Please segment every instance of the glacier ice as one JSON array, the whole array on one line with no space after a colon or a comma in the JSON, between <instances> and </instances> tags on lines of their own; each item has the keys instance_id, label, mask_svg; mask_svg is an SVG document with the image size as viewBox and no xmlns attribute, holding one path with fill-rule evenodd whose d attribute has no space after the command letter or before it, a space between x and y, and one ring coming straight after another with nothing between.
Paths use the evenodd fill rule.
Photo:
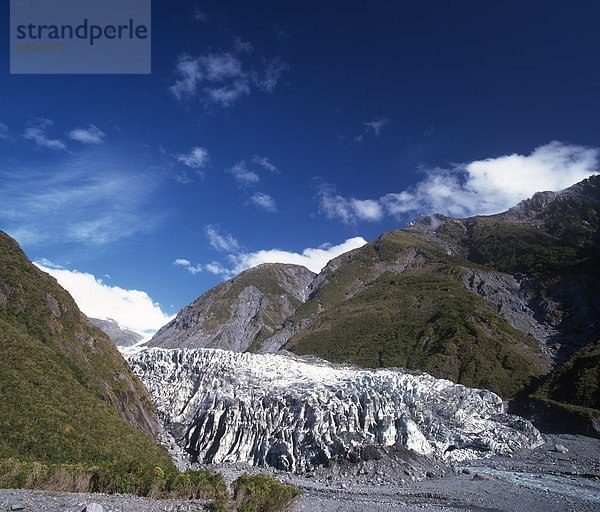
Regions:
<instances>
[{"instance_id":1,"label":"glacier ice","mask_svg":"<svg viewBox=\"0 0 600 512\"><path fill-rule=\"evenodd\" d=\"M502 399L490 391L469 388L419 372L396 369L369 370L332 364L315 358L302 358L288 354L260 354L238 353L217 349L176 349L146 348L125 353L129 363L148 388L166 430L189 456L191 462L211 463L242 462L297 472L309 471L316 466L326 466L333 460L356 460L361 447L369 445L401 446L438 459L459 460L495 454L511 454L519 449L533 447L543 442L539 433L527 420L506 414Z\"/></svg>"}]
</instances>

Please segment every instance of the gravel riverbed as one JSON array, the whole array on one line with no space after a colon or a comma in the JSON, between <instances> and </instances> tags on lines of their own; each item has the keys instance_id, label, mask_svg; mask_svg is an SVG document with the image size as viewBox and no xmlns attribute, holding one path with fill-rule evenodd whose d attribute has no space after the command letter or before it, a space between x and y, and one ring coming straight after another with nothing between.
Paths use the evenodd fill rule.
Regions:
<instances>
[{"instance_id":1,"label":"gravel riverbed","mask_svg":"<svg viewBox=\"0 0 600 512\"><path fill-rule=\"evenodd\" d=\"M581 436L557 435L546 436L544 445L532 450L525 451L513 457L496 457L463 462L443 471L437 465L424 480L410 481L425 475L407 475L400 465L391 466L383 461L374 462L375 475L383 472L376 469L379 462L385 473L368 481L363 474L353 475L345 469L324 470L316 472L308 477L235 465L214 467L230 482L244 472L266 472L285 482L299 486L305 493L296 507L296 511L317 512L379 512L400 511L460 512L464 511L513 512L600 512L600 440ZM0 512L20 509L27 512L80 512L94 503L102 506L104 512L197 512L208 510L206 501L156 501L128 495L109 495L16 490L0 490Z\"/></svg>"}]
</instances>

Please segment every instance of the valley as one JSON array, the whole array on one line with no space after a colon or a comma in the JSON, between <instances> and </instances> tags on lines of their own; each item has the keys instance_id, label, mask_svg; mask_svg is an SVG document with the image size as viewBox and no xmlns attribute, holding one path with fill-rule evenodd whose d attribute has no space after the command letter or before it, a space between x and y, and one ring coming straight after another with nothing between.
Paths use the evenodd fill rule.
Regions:
<instances>
[{"instance_id":1,"label":"valley","mask_svg":"<svg viewBox=\"0 0 600 512\"><path fill-rule=\"evenodd\" d=\"M30 262L11 237L1 235L3 264L0 276L0 321L4 368L2 372L2 475L5 482L29 482L22 487L51 486L54 464L88 464L82 473L89 483L78 488L54 488L59 505L53 506L44 491L0 490L0 506L9 507L23 499L27 510L72 510L75 502L93 499L114 511L200 510L220 506L243 510L241 485L265 487L272 498L284 496L279 508L349 512L394 510L591 511L600 506L600 422L598 349L600 301L599 176L594 176L562 192L537 194L503 214L461 219L430 215L331 260L318 275L299 265L268 263L247 270L201 295L145 343L112 320L86 319L67 292ZM140 479L135 486L113 480L118 466ZM98 494L67 495L64 490L124 492L123 497ZM43 462L38 484L26 468ZM159 499L148 503L131 492ZM28 405L22 414L17 403Z\"/></svg>"}]
</instances>

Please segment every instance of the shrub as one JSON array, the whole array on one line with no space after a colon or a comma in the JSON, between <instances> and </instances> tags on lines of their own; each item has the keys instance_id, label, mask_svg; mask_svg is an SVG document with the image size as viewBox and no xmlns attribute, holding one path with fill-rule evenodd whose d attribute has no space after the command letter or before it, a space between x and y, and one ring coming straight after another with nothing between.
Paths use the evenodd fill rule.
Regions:
<instances>
[{"instance_id":1,"label":"shrub","mask_svg":"<svg viewBox=\"0 0 600 512\"><path fill-rule=\"evenodd\" d=\"M234 495L233 502L233 509L242 512L283 512L291 510L293 506L301 495L301 491L297 488L293 486L283 484L273 478L263 475L259 475L251 476L245 473L233 482Z\"/></svg>"}]
</instances>

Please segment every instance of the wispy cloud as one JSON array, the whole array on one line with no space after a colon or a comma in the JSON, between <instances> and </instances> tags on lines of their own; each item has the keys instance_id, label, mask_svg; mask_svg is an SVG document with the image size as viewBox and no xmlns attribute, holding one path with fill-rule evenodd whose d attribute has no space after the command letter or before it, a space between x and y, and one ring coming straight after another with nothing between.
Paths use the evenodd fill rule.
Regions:
<instances>
[{"instance_id":1,"label":"wispy cloud","mask_svg":"<svg viewBox=\"0 0 600 512\"><path fill-rule=\"evenodd\" d=\"M368 131L372 133L375 137L379 137L380 134L383 128L389 121L385 118L380 118L364 123Z\"/></svg>"},{"instance_id":2,"label":"wispy cloud","mask_svg":"<svg viewBox=\"0 0 600 512\"><path fill-rule=\"evenodd\" d=\"M226 172L232 175L240 187L247 187L255 184L259 182L260 178L258 174L248 169L246 165L245 161L238 161L235 165L230 168L226 169Z\"/></svg>"},{"instance_id":3,"label":"wispy cloud","mask_svg":"<svg viewBox=\"0 0 600 512\"><path fill-rule=\"evenodd\" d=\"M277 174L281 171L265 156L260 156L255 154L252 158L252 162L256 164L273 173Z\"/></svg>"},{"instance_id":4,"label":"wispy cloud","mask_svg":"<svg viewBox=\"0 0 600 512\"><path fill-rule=\"evenodd\" d=\"M210 87L205 89L206 96L210 103L218 104L223 107L229 107L236 103L238 99L244 96L250 95L251 89L248 83L243 80L239 80L232 83L217 87Z\"/></svg>"},{"instance_id":5,"label":"wispy cloud","mask_svg":"<svg viewBox=\"0 0 600 512\"><path fill-rule=\"evenodd\" d=\"M289 70L289 65L280 58L277 57L268 62L265 68L263 75L257 78L255 82L260 89L267 92L272 92L276 87L285 71Z\"/></svg>"},{"instance_id":6,"label":"wispy cloud","mask_svg":"<svg viewBox=\"0 0 600 512\"><path fill-rule=\"evenodd\" d=\"M206 270L211 273L216 275L220 275L226 278L234 277L234 275L231 270L225 267L219 262L214 261L205 265Z\"/></svg>"},{"instance_id":7,"label":"wispy cloud","mask_svg":"<svg viewBox=\"0 0 600 512\"><path fill-rule=\"evenodd\" d=\"M27 140L35 142L38 147L43 149L66 150L66 145L59 139L50 138L47 134L47 130L55 124L52 120L44 118L37 118L37 119L29 123L24 132L23 137Z\"/></svg>"},{"instance_id":8,"label":"wispy cloud","mask_svg":"<svg viewBox=\"0 0 600 512\"><path fill-rule=\"evenodd\" d=\"M240 244L231 234L220 232L219 227L215 225L208 225L206 228L206 233L210 246L219 251L230 252L236 252L240 250Z\"/></svg>"},{"instance_id":9,"label":"wispy cloud","mask_svg":"<svg viewBox=\"0 0 600 512\"><path fill-rule=\"evenodd\" d=\"M276 201L268 194L259 192L256 192L251 196L250 201L257 207L267 212L273 213L277 211Z\"/></svg>"},{"instance_id":10,"label":"wispy cloud","mask_svg":"<svg viewBox=\"0 0 600 512\"><path fill-rule=\"evenodd\" d=\"M192 14L192 20L195 21L202 22L206 22L208 19L208 15L202 11L196 6Z\"/></svg>"},{"instance_id":11,"label":"wispy cloud","mask_svg":"<svg viewBox=\"0 0 600 512\"><path fill-rule=\"evenodd\" d=\"M99 144L103 143L106 134L94 125L90 124L87 128L76 128L70 131L68 137L83 144Z\"/></svg>"},{"instance_id":12,"label":"wispy cloud","mask_svg":"<svg viewBox=\"0 0 600 512\"><path fill-rule=\"evenodd\" d=\"M47 260L41 260L35 263L41 270L53 276L73 297L79 308L89 317L105 319L112 318L122 327L135 331L148 339L151 334L170 321L173 317L166 314L162 309L159 303L155 302L146 292L133 289L126 289L116 286L105 285L102 280L89 273L80 272L76 270L68 270L52 263Z\"/></svg>"},{"instance_id":13,"label":"wispy cloud","mask_svg":"<svg viewBox=\"0 0 600 512\"><path fill-rule=\"evenodd\" d=\"M193 265L190 261L186 259L182 259L178 258L173 263L173 265L182 267L194 275L202 271L202 266L200 265Z\"/></svg>"},{"instance_id":14,"label":"wispy cloud","mask_svg":"<svg viewBox=\"0 0 600 512\"><path fill-rule=\"evenodd\" d=\"M0 140L8 141L11 140L10 132L8 126L5 124L0 122Z\"/></svg>"},{"instance_id":15,"label":"wispy cloud","mask_svg":"<svg viewBox=\"0 0 600 512\"><path fill-rule=\"evenodd\" d=\"M328 184L320 184L318 194L320 211L325 214L328 218L337 218L348 224L355 224L358 220L373 221L377 221L384 217L384 209L379 201L370 199L362 200L354 198L346 198L337 194L334 187Z\"/></svg>"},{"instance_id":16,"label":"wispy cloud","mask_svg":"<svg viewBox=\"0 0 600 512\"><path fill-rule=\"evenodd\" d=\"M452 216L488 215L504 211L537 192L546 190L557 191L568 187L597 172L600 159L600 149L553 141L537 148L528 155L513 154L454 165L447 169L439 168L424 170L425 177L410 189L387 194L379 198L358 200L337 195L331 186L322 186L318 194L320 209L328 218L341 220L346 223L377 220L386 215L398 217L408 213L439 213Z\"/></svg>"},{"instance_id":17,"label":"wispy cloud","mask_svg":"<svg viewBox=\"0 0 600 512\"><path fill-rule=\"evenodd\" d=\"M211 52L196 56L185 53L178 56L175 67L176 82L169 88L171 94L179 101L190 100L197 97L208 105L217 105L223 107L230 107L243 97L251 94L253 89L271 92L275 89L282 75L289 67L282 59L276 58L266 62L262 67L262 71L256 71L248 60L253 48L251 44L238 38L234 42L233 52Z\"/></svg>"},{"instance_id":18,"label":"wispy cloud","mask_svg":"<svg viewBox=\"0 0 600 512\"><path fill-rule=\"evenodd\" d=\"M162 216L150 207L151 199L160 183L156 175L146 170L138 171L126 160L103 153L101 158L97 153L93 155L67 155L58 163L50 165L18 166L0 171L0 222L19 242L27 244L43 244L49 241L74 242L92 245L102 245L140 233L149 232L159 223Z\"/></svg>"},{"instance_id":19,"label":"wispy cloud","mask_svg":"<svg viewBox=\"0 0 600 512\"><path fill-rule=\"evenodd\" d=\"M180 162L186 166L194 169L198 169L206 166L209 160L209 156L208 152L206 148L200 147L193 147L187 153L179 154L175 156L176 160Z\"/></svg>"},{"instance_id":20,"label":"wispy cloud","mask_svg":"<svg viewBox=\"0 0 600 512\"><path fill-rule=\"evenodd\" d=\"M242 40L240 37L236 37L234 40L233 48L235 52L240 53L248 53L252 52L254 48L250 42Z\"/></svg>"},{"instance_id":21,"label":"wispy cloud","mask_svg":"<svg viewBox=\"0 0 600 512\"><path fill-rule=\"evenodd\" d=\"M379 137L383 129L389 122L388 118L382 117L372 119L371 121L364 121L364 128L363 132L353 138L354 142L360 142L364 141L366 137Z\"/></svg>"}]
</instances>

